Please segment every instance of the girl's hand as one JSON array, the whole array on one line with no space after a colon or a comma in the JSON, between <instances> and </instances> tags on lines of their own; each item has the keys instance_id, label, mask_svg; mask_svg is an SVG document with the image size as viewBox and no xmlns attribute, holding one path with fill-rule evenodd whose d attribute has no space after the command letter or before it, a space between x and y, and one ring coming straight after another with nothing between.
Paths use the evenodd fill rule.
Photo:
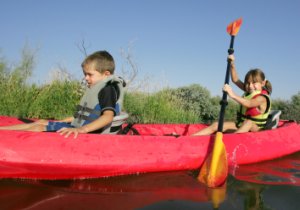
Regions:
<instances>
[{"instance_id":1,"label":"girl's hand","mask_svg":"<svg viewBox=\"0 0 300 210\"><path fill-rule=\"evenodd\" d=\"M234 91L233 93L231 86L227 84L225 84L223 88L224 93L225 92L231 97L234 95Z\"/></svg>"},{"instance_id":2,"label":"girl's hand","mask_svg":"<svg viewBox=\"0 0 300 210\"><path fill-rule=\"evenodd\" d=\"M231 62L234 62L235 58L233 54L229 55L228 54L227 60Z\"/></svg>"}]
</instances>

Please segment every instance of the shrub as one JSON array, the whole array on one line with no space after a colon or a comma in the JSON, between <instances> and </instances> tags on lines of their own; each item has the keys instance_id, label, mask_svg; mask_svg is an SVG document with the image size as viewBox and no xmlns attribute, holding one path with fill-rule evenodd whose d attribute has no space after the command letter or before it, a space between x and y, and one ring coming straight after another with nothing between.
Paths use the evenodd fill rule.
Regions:
<instances>
[{"instance_id":1,"label":"shrub","mask_svg":"<svg viewBox=\"0 0 300 210\"><path fill-rule=\"evenodd\" d=\"M282 113L281 118L284 119L289 120L293 120L299 122L300 122L300 92L298 92L298 94L292 96L291 100L285 101L281 100L277 100L273 102L273 109L277 109L282 110Z\"/></svg>"},{"instance_id":2,"label":"shrub","mask_svg":"<svg viewBox=\"0 0 300 210\"><path fill-rule=\"evenodd\" d=\"M209 91L205 88L204 88L197 84L194 84L189 86L177 88L178 89L171 90L171 93L181 101L180 105L183 110L193 110L193 114L195 114L198 119L197 121L200 122L208 122L216 120L218 116L218 105L212 102L210 94Z\"/></svg>"},{"instance_id":3,"label":"shrub","mask_svg":"<svg viewBox=\"0 0 300 210\"><path fill-rule=\"evenodd\" d=\"M190 123L197 122L197 118L192 111L182 109L180 105L177 104L182 102L171 95L169 91L164 90L152 94L148 94L137 92L126 93L124 100L124 106L126 110L130 115L129 121L139 123Z\"/></svg>"},{"instance_id":4,"label":"shrub","mask_svg":"<svg viewBox=\"0 0 300 210\"><path fill-rule=\"evenodd\" d=\"M239 104L229 98L228 99L228 103L226 107L225 112L224 120L233 121L237 120L236 119L236 115L238 110L240 106ZM216 96L211 99L213 105L217 107L218 107L217 110L218 115L216 119L214 120L218 120L219 115L221 107L221 105L220 103L222 98L220 96Z\"/></svg>"},{"instance_id":5,"label":"shrub","mask_svg":"<svg viewBox=\"0 0 300 210\"><path fill-rule=\"evenodd\" d=\"M47 118L45 119L52 118L59 119L71 116L74 114L75 109L75 105L78 104L81 95L79 91L81 87L79 81L63 81L55 80L51 84L41 87L39 93L36 97L32 102L30 107L28 111L28 116L35 118Z\"/></svg>"},{"instance_id":6,"label":"shrub","mask_svg":"<svg viewBox=\"0 0 300 210\"><path fill-rule=\"evenodd\" d=\"M38 92L38 90L35 85L30 86L26 84L27 79L31 76L34 65L34 57L32 52L25 48L22 53L22 59L20 63L13 67L9 68L6 62L2 59L0 63L0 92L1 90L0 99L1 103L0 104L0 115L7 115L22 116L26 115L27 110L30 104L35 96Z\"/></svg>"}]
</instances>

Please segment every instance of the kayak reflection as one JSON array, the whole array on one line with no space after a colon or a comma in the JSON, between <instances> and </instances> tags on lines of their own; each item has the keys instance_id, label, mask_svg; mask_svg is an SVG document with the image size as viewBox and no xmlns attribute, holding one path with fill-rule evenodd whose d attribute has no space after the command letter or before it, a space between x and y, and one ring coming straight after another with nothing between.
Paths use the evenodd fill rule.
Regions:
<instances>
[{"instance_id":1,"label":"kayak reflection","mask_svg":"<svg viewBox=\"0 0 300 210\"><path fill-rule=\"evenodd\" d=\"M212 209L212 200L218 206L225 198L226 188L211 189L198 182L191 172L168 172L164 173L159 173L125 176L109 178L78 180L61 180L53 181L42 180L38 181L28 180L0 180L0 205L1 209L24 209L28 210L43 209L80 209L96 209L127 210L142 208L151 204L171 200L178 200L201 203L206 202Z\"/></svg>"},{"instance_id":2,"label":"kayak reflection","mask_svg":"<svg viewBox=\"0 0 300 210\"><path fill-rule=\"evenodd\" d=\"M295 186L300 186L300 152L277 159L254 164L238 166L231 170L231 174L235 179L231 187L235 189L235 193L243 197L239 199L244 201L244 210L250 210L263 209L267 210L272 209L277 209L276 204L278 200L287 201L284 203L285 209L299 209L297 193L300 189ZM231 199L235 195L228 195ZM278 195L278 199L273 196Z\"/></svg>"},{"instance_id":3,"label":"kayak reflection","mask_svg":"<svg viewBox=\"0 0 300 210\"><path fill-rule=\"evenodd\" d=\"M154 173L106 178L96 179L74 180L58 180L54 181L46 180L34 180L0 179L0 210L15 210L24 209L28 210L53 209L82 209L129 210L134 209L143 210L174 209L278 209L275 207L279 205L287 207L283 209L299 209L298 194L300 191L300 152L292 155L279 159L256 164L240 166L231 171L232 176L229 176L226 184L222 188L212 189L197 181L197 177L198 171L189 172L185 171L176 172Z\"/></svg>"},{"instance_id":4,"label":"kayak reflection","mask_svg":"<svg viewBox=\"0 0 300 210\"><path fill-rule=\"evenodd\" d=\"M300 186L300 152L299 152L277 159L254 164L246 165L242 165L237 167L233 170L231 170L231 173L236 179L254 183L257 183L271 185L291 185Z\"/></svg>"}]
</instances>

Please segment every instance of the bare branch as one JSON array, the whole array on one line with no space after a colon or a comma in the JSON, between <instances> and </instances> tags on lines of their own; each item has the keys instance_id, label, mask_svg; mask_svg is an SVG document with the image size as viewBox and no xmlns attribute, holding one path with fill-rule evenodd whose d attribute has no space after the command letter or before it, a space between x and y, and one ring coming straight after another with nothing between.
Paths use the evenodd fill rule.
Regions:
<instances>
[{"instance_id":1,"label":"bare branch","mask_svg":"<svg viewBox=\"0 0 300 210\"><path fill-rule=\"evenodd\" d=\"M86 57L88 56L87 50L88 46L87 48L84 38L83 40L82 38L81 43L76 43L76 45L80 52Z\"/></svg>"},{"instance_id":2,"label":"bare branch","mask_svg":"<svg viewBox=\"0 0 300 210\"><path fill-rule=\"evenodd\" d=\"M139 70L137 63L134 60L131 49L133 44L133 42L130 42L128 45L127 49L125 51L122 47L120 51L122 57L126 60L126 65L122 65L122 70L121 68L122 76L126 81L127 83L127 88L128 88L133 85L133 83L136 78L138 74ZM126 68L127 65L129 65L129 69Z\"/></svg>"}]
</instances>

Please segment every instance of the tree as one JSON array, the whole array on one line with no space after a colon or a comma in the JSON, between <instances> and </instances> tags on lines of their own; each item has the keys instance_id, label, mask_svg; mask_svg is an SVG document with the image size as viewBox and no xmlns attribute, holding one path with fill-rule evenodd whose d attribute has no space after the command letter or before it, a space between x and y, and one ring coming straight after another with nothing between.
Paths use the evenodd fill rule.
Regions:
<instances>
[{"instance_id":1,"label":"tree","mask_svg":"<svg viewBox=\"0 0 300 210\"><path fill-rule=\"evenodd\" d=\"M290 104L290 108L287 110L286 110L289 116L289 118L298 122L300 122L300 92L298 92L298 94L292 96L291 102Z\"/></svg>"},{"instance_id":2,"label":"tree","mask_svg":"<svg viewBox=\"0 0 300 210\"><path fill-rule=\"evenodd\" d=\"M280 110L282 111L281 118L281 119L290 120L294 120L298 122L300 122L300 92L296 93L298 94L292 96L291 99L292 100L274 100L272 105L272 109Z\"/></svg>"}]
</instances>

